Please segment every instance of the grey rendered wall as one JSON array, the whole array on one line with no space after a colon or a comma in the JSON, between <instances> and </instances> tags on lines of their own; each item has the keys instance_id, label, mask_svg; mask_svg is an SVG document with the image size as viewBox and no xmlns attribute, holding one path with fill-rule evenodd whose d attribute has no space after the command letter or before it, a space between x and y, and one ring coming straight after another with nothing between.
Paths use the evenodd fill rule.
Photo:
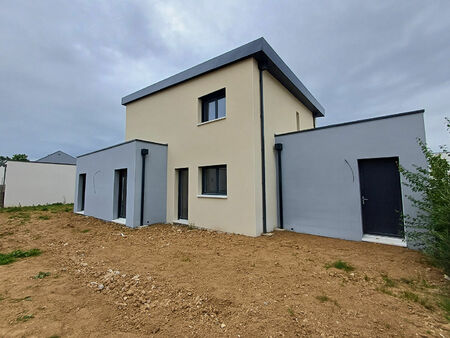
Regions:
<instances>
[{"instance_id":1,"label":"grey rendered wall","mask_svg":"<svg viewBox=\"0 0 450 338\"><path fill-rule=\"evenodd\" d=\"M166 200L167 178L167 146L158 145L137 141L135 159L136 157L136 167L135 182L136 190L134 202L136 206L137 213L134 224L140 225L141 186L142 174L142 162L141 149L148 149L149 153L146 157L146 170L144 196L144 217L143 224L166 223Z\"/></svg>"},{"instance_id":2,"label":"grey rendered wall","mask_svg":"<svg viewBox=\"0 0 450 338\"><path fill-rule=\"evenodd\" d=\"M404 115L346 125L276 136L276 143L283 143L282 158L282 175L284 228L299 232L359 241L363 236L360 197L358 159L390 157L399 157L400 165L413 170L413 164L425 167L425 159L417 143L417 137L425 141L423 113L412 113ZM403 196L403 212L414 216L415 211L408 199ZM412 191L402 183L402 195L412 195Z\"/></svg>"},{"instance_id":3,"label":"grey rendered wall","mask_svg":"<svg viewBox=\"0 0 450 338\"><path fill-rule=\"evenodd\" d=\"M166 209L166 174L167 150L166 146L140 141L131 141L96 152L78 157L77 162L76 185L74 211L78 211L79 180L80 174L86 173L86 186L84 214L109 221L117 218L117 210L115 196L115 170L127 168L127 185L126 226L131 227L140 226L141 174L142 167L141 148L149 149L146 165L146 184L145 193L144 224L150 224L160 222L165 222Z\"/></svg>"}]
</instances>

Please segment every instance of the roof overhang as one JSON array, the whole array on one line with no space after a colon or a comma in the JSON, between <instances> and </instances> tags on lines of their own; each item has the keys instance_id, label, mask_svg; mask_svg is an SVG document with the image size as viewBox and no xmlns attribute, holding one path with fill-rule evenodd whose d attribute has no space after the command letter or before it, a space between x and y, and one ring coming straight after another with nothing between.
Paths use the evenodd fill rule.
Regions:
<instances>
[{"instance_id":1,"label":"roof overhang","mask_svg":"<svg viewBox=\"0 0 450 338\"><path fill-rule=\"evenodd\" d=\"M281 83L301 102L310 110L312 111L315 117L323 117L325 110L309 91L272 48L263 37L251 42L200 64L170 77L126 96L122 98L122 105L126 105L130 103L165 89L226 66L247 58L253 57L258 61L259 65L268 71Z\"/></svg>"}]
</instances>

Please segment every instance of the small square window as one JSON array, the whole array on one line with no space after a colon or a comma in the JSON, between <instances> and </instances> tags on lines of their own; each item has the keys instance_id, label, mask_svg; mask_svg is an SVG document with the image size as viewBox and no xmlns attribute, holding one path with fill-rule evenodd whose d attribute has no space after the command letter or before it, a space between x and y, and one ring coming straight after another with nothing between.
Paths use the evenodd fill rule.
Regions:
<instances>
[{"instance_id":1,"label":"small square window","mask_svg":"<svg viewBox=\"0 0 450 338\"><path fill-rule=\"evenodd\" d=\"M201 122L205 122L225 117L226 115L226 107L225 92L225 88L200 98L202 106L202 111Z\"/></svg>"},{"instance_id":2,"label":"small square window","mask_svg":"<svg viewBox=\"0 0 450 338\"><path fill-rule=\"evenodd\" d=\"M227 195L227 172L226 165L221 165L217 166L210 166L202 168L202 194L209 195L207 194L214 195Z\"/></svg>"}]
</instances>

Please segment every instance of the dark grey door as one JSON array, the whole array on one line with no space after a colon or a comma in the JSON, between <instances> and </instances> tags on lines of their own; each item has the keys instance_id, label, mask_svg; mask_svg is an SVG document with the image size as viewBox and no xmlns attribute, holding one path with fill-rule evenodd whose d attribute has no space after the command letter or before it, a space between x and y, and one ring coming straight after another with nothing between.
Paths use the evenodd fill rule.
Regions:
<instances>
[{"instance_id":1,"label":"dark grey door","mask_svg":"<svg viewBox=\"0 0 450 338\"><path fill-rule=\"evenodd\" d=\"M365 234L373 234L391 236L402 237L403 226L401 217L402 213L402 202L399 169L397 165L398 158L381 158L377 159L367 159L358 161L359 168L361 199L363 226L363 230Z\"/></svg>"},{"instance_id":2,"label":"dark grey door","mask_svg":"<svg viewBox=\"0 0 450 338\"><path fill-rule=\"evenodd\" d=\"M79 189L81 190L80 195L79 207L79 211L84 211L85 209L85 201L86 183L86 174L80 174L79 179Z\"/></svg>"},{"instance_id":3,"label":"dark grey door","mask_svg":"<svg viewBox=\"0 0 450 338\"><path fill-rule=\"evenodd\" d=\"M178 169L178 219L188 220L188 169Z\"/></svg>"},{"instance_id":4,"label":"dark grey door","mask_svg":"<svg viewBox=\"0 0 450 338\"><path fill-rule=\"evenodd\" d=\"M126 218L126 211L127 189L127 169L122 169L118 171L118 218Z\"/></svg>"}]
</instances>

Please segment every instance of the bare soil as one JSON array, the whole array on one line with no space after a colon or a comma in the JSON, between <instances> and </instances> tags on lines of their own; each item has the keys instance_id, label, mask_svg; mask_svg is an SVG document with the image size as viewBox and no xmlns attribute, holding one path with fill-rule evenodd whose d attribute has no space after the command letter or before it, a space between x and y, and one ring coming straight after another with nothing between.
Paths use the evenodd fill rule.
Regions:
<instances>
[{"instance_id":1,"label":"bare soil","mask_svg":"<svg viewBox=\"0 0 450 338\"><path fill-rule=\"evenodd\" d=\"M354 242L286 232L276 232L272 235L255 238L169 225L155 225L135 230L119 225L72 213L61 207L48 210L0 212L0 253L38 248L43 252L40 256L23 258L11 264L0 266L0 337L111 336L138 337L151 335L160 336L228 336L233 337L322 336L427 336L448 337L450 326L439 304L439 295L448 287L441 271L429 266L421 254L404 248L375 244ZM344 271L328 265L340 259L354 267L353 271ZM35 277L40 272L50 272L48 276Z\"/></svg>"}]
</instances>

